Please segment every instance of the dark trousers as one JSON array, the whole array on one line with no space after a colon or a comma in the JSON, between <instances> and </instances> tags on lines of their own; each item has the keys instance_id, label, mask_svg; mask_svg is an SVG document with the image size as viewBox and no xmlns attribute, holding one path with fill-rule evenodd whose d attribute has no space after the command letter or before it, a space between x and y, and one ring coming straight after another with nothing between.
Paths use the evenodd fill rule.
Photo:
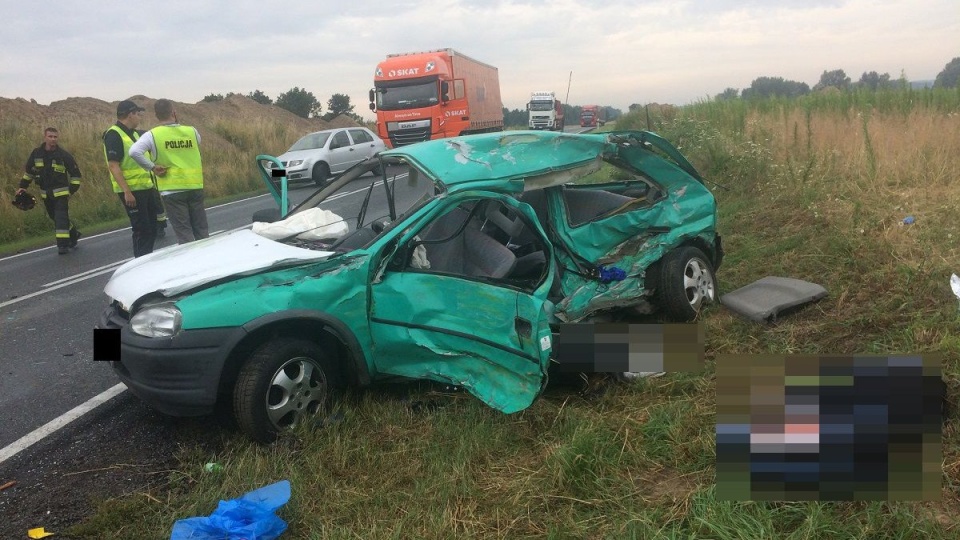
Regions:
<instances>
[{"instance_id":1,"label":"dark trousers","mask_svg":"<svg viewBox=\"0 0 960 540\"><path fill-rule=\"evenodd\" d=\"M117 194L128 216L131 226L134 258L151 253L154 247L156 236L158 208L155 188L132 191L137 205L132 208L127 206L124 202L124 193Z\"/></svg>"},{"instance_id":2,"label":"dark trousers","mask_svg":"<svg viewBox=\"0 0 960 540\"><path fill-rule=\"evenodd\" d=\"M181 244L208 237L208 227L204 204L204 193L202 189L195 189L176 192L163 196L163 203L167 213L167 217L177 237L178 243Z\"/></svg>"},{"instance_id":3,"label":"dark trousers","mask_svg":"<svg viewBox=\"0 0 960 540\"><path fill-rule=\"evenodd\" d=\"M71 222L69 218L69 195L62 195L58 197L53 196L52 192L49 191L42 197L48 216L54 221L56 242L58 247L69 247L71 240L71 235L76 233L76 228Z\"/></svg>"}]
</instances>

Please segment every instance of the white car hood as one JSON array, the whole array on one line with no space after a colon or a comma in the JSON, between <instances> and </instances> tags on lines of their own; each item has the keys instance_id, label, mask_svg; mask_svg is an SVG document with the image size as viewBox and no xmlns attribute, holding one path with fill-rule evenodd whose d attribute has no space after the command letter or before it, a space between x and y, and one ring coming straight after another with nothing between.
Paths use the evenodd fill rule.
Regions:
<instances>
[{"instance_id":1,"label":"white car hood","mask_svg":"<svg viewBox=\"0 0 960 540\"><path fill-rule=\"evenodd\" d=\"M167 297L173 296L199 286L222 278L252 274L274 266L325 259L334 252L317 251L294 247L265 238L247 229L214 236L209 238L180 245L172 246L132 260L119 267L106 285L104 291L109 297L118 300L126 311L140 298L149 293L158 292Z\"/></svg>"}]
</instances>

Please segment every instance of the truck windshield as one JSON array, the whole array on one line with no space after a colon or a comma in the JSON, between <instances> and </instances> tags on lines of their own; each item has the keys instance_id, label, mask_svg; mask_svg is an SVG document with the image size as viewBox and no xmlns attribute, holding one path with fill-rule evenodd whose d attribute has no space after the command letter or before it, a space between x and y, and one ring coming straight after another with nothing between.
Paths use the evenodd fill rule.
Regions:
<instances>
[{"instance_id":1,"label":"truck windshield","mask_svg":"<svg viewBox=\"0 0 960 540\"><path fill-rule=\"evenodd\" d=\"M548 111L553 110L554 106L553 102L547 101L532 101L530 105L530 110L535 111Z\"/></svg>"},{"instance_id":2,"label":"truck windshield","mask_svg":"<svg viewBox=\"0 0 960 540\"><path fill-rule=\"evenodd\" d=\"M433 81L401 86L392 85L388 87L380 86L376 87L377 108L381 110L397 110L426 107L437 104L439 100L437 82Z\"/></svg>"}]
</instances>

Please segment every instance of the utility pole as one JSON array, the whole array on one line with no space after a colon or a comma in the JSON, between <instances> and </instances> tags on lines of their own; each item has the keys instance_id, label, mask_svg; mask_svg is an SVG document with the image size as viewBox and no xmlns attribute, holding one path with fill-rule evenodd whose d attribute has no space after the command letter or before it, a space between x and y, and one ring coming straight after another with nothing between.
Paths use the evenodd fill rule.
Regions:
<instances>
[{"instance_id":1,"label":"utility pole","mask_svg":"<svg viewBox=\"0 0 960 540\"><path fill-rule=\"evenodd\" d=\"M564 103L567 104L569 103L569 95L570 87L572 80L572 71L571 69L568 81L568 87L567 92Z\"/></svg>"}]
</instances>

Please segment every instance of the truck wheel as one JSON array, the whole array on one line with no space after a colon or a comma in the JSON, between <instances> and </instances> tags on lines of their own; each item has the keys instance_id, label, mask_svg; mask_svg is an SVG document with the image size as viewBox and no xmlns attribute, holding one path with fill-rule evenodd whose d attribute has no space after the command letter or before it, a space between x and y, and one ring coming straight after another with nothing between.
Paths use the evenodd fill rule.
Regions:
<instances>
[{"instance_id":1,"label":"truck wheel","mask_svg":"<svg viewBox=\"0 0 960 540\"><path fill-rule=\"evenodd\" d=\"M241 430L258 443L269 443L274 441L282 430L289 429L322 410L329 404L332 393L340 385L339 376L333 361L318 344L307 340L291 338L276 338L265 343L254 352L241 368L234 389L234 416Z\"/></svg>"},{"instance_id":2,"label":"truck wheel","mask_svg":"<svg viewBox=\"0 0 960 540\"><path fill-rule=\"evenodd\" d=\"M658 302L669 318L677 322L694 321L704 306L716 300L717 286L712 265L702 251L694 247L686 246L669 251L659 262L652 265L648 275L656 280Z\"/></svg>"},{"instance_id":3,"label":"truck wheel","mask_svg":"<svg viewBox=\"0 0 960 540\"><path fill-rule=\"evenodd\" d=\"M330 170L327 164L320 161L319 163L315 164L312 171L312 179L315 184L322 187L330 177Z\"/></svg>"}]
</instances>

